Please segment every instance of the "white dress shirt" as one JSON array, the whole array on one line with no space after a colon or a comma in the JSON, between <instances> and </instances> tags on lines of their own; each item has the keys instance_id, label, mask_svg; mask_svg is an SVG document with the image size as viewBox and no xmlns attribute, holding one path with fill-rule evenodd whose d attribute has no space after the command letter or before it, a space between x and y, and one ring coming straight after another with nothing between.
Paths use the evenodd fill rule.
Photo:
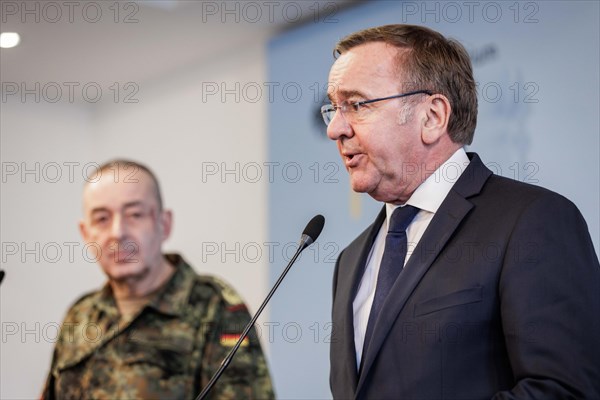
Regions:
<instances>
[{"instance_id":1,"label":"white dress shirt","mask_svg":"<svg viewBox=\"0 0 600 400\"><path fill-rule=\"evenodd\" d=\"M460 148L430 176L418 187L406 203L420 209L406 231L408 244L405 265L439 207L470 161L463 148ZM354 336L357 365L359 369L367 325L376 287L380 264L383 256L389 220L393 212L398 206L386 203L386 218L377 235L368 257L366 267L353 303L354 327Z\"/></svg>"}]
</instances>

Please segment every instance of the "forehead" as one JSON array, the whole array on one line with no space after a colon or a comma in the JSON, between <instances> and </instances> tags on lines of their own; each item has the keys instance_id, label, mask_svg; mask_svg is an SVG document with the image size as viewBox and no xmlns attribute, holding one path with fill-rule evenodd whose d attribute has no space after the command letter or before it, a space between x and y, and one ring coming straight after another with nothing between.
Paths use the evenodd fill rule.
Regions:
<instances>
[{"instance_id":1,"label":"forehead","mask_svg":"<svg viewBox=\"0 0 600 400\"><path fill-rule=\"evenodd\" d=\"M383 42L373 42L357 46L340 55L331 68L329 78L328 96L331 98L346 97L355 93L368 95L376 93L380 96L382 87L395 90L399 85L399 73L396 61L401 50Z\"/></svg>"},{"instance_id":2,"label":"forehead","mask_svg":"<svg viewBox=\"0 0 600 400\"><path fill-rule=\"evenodd\" d=\"M83 202L84 212L88 212L99 208L103 208L113 210L118 210L128 203L137 202L144 204L157 205L153 180L144 170L137 170L135 174L131 174L131 169L119 168L117 169L108 169L102 172L98 180L95 179L85 184L83 192Z\"/></svg>"}]
</instances>

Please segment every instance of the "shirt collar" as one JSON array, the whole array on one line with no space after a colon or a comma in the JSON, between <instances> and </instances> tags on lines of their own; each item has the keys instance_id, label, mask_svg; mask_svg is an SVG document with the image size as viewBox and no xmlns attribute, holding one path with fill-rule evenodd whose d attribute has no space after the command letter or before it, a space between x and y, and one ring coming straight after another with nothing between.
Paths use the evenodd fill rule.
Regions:
<instances>
[{"instance_id":1,"label":"shirt collar","mask_svg":"<svg viewBox=\"0 0 600 400\"><path fill-rule=\"evenodd\" d=\"M470 161L463 147L461 147L418 187L405 204L411 205L427 212L434 213L438 210L441 204L446 197L453 186L468 165ZM386 221L389 221L394 210L399 206L394 204L386 203Z\"/></svg>"}]
</instances>

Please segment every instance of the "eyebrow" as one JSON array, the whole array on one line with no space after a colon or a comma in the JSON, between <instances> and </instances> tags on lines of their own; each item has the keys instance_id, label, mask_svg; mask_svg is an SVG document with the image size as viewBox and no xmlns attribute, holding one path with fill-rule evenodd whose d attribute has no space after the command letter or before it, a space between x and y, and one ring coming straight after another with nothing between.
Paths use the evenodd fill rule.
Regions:
<instances>
[{"instance_id":1,"label":"eyebrow","mask_svg":"<svg viewBox=\"0 0 600 400\"><path fill-rule=\"evenodd\" d=\"M334 92L344 98L352 97L354 96L361 97L365 99L368 97L362 92L358 90L336 90ZM332 93L328 93L327 96L333 104Z\"/></svg>"},{"instance_id":2,"label":"eyebrow","mask_svg":"<svg viewBox=\"0 0 600 400\"><path fill-rule=\"evenodd\" d=\"M139 206L143 206L143 205L142 201L134 201L126 203L123 207L125 209Z\"/></svg>"},{"instance_id":3,"label":"eyebrow","mask_svg":"<svg viewBox=\"0 0 600 400\"><path fill-rule=\"evenodd\" d=\"M98 207L91 210L90 214L93 215L97 213L105 212L109 212L109 210L107 208L103 207Z\"/></svg>"},{"instance_id":4,"label":"eyebrow","mask_svg":"<svg viewBox=\"0 0 600 400\"><path fill-rule=\"evenodd\" d=\"M135 207L139 206L143 206L143 205L142 201L133 201L126 203L123 207L123 209L126 209ZM97 207L91 210L91 215L101 212L110 212L109 208L103 207Z\"/></svg>"}]
</instances>

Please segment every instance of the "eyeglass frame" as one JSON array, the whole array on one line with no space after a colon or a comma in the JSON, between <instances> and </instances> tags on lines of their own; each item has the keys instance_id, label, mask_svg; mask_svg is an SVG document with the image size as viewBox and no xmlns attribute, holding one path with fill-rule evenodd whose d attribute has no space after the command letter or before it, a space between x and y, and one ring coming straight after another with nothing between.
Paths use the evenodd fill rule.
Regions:
<instances>
[{"instance_id":1,"label":"eyeglass frame","mask_svg":"<svg viewBox=\"0 0 600 400\"><path fill-rule=\"evenodd\" d=\"M326 104L321 107L321 114L326 126L329 126L334 117L330 118L328 123L327 119L326 114L332 111L337 112L338 109L341 109L342 114L345 112L344 109L350 106L357 107L363 106L363 105L377 102L392 99L405 97L417 94L426 94L430 96L433 95L433 92L426 90L418 90L405 93L379 98L343 104L342 105ZM361 109L359 108L354 112L357 112Z\"/></svg>"}]
</instances>

